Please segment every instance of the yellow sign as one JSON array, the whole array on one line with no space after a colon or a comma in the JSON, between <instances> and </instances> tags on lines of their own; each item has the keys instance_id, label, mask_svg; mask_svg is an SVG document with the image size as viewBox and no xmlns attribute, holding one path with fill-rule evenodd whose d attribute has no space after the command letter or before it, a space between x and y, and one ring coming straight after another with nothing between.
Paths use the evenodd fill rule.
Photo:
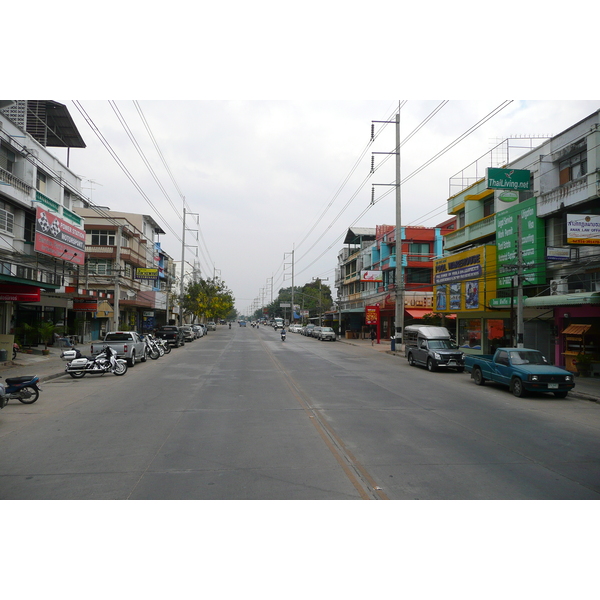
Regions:
<instances>
[{"instance_id":1,"label":"yellow sign","mask_svg":"<svg viewBox=\"0 0 600 600\"><path fill-rule=\"evenodd\" d=\"M484 310L490 299L496 297L496 245L487 245L475 248L434 261L434 283L436 283L434 308L435 312L448 312Z\"/></svg>"}]
</instances>

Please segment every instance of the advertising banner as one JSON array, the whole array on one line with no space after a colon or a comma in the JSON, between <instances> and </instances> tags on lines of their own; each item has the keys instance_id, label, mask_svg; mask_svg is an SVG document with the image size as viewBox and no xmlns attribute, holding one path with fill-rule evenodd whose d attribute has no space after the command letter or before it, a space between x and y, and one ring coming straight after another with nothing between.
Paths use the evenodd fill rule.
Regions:
<instances>
[{"instance_id":1,"label":"advertising banner","mask_svg":"<svg viewBox=\"0 0 600 600\"><path fill-rule=\"evenodd\" d=\"M365 306L365 325L377 325L379 321L379 305L374 305L370 306Z\"/></svg>"},{"instance_id":2,"label":"advertising banner","mask_svg":"<svg viewBox=\"0 0 600 600\"><path fill-rule=\"evenodd\" d=\"M545 231L544 220L537 217L536 197L513 206L496 214L496 237L498 269L498 280L497 284L499 288L509 288L512 284L512 277L517 273L518 230L518 217L521 217L521 254L526 285L540 285L545 283L546 279L545 242Z\"/></svg>"},{"instance_id":3,"label":"advertising banner","mask_svg":"<svg viewBox=\"0 0 600 600\"><path fill-rule=\"evenodd\" d=\"M41 299L41 291L39 287L31 286L23 284L0 284L0 301L32 302L39 302Z\"/></svg>"},{"instance_id":4,"label":"advertising banner","mask_svg":"<svg viewBox=\"0 0 600 600\"><path fill-rule=\"evenodd\" d=\"M93 298L81 297L77 298L73 298L73 306L72 310L74 311L83 312L81 311L97 312L98 308L98 304L97 299Z\"/></svg>"},{"instance_id":5,"label":"advertising banner","mask_svg":"<svg viewBox=\"0 0 600 600\"><path fill-rule=\"evenodd\" d=\"M159 273L158 268L136 268L135 273L135 278L142 280L154 280L158 279Z\"/></svg>"},{"instance_id":6,"label":"advertising banner","mask_svg":"<svg viewBox=\"0 0 600 600\"><path fill-rule=\"evenodd\" d=\"M487 170L487 187L491 189L530 190L530 170L524 170L489 168Z\"/></svg>"},{"instance_id":7,"label":"advertising banner","mask_svg":"<svg viewBox=\"0 0 600 600\"><path fill-rule=\"evenodd\" d=\"M34 250L38 252L76 264L81 265L85 264L85 231L68 223L47 210L38 206L36 210L36 217Z\"/></svg>"},{"instance_id":8,"label":"advertising banner","mask_svg":"<svg viewBox=\"0 0 600 600\"><path fill-rule=\"evenodd\" d=\"M383 271L363 270L361 273L360 282L383 282Z\"/></svg>"},{"instance_id":9,"label":"advertising banner","mask_svg":"<svg viewBox=\"0 0 600 600\"><path fill-rule=\"evenodd\" d=\"M567 215L567 243L571 244L590 245L596 245L600 244L600 216L596 215L574 214Z\"/></svg>"}]
</instances>

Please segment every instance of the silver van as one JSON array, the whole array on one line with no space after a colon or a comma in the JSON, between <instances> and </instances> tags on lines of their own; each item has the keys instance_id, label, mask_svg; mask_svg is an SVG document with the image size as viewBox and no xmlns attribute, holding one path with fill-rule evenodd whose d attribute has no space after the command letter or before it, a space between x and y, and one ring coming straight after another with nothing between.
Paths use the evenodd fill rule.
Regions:
<instances>
[{"instance_id":1,"label":"silver van","mask_svg":"<svg viewBox=\"0 0 600 600\"><path fill-rule=\"evenodd\" d=\"M450 332L444 327L417 325L406 326L404 331L405 353L410 366L422 365L427 367L429 371L450 368L460 372L464 372L464 354L452 339Z\"/></svg>"}]
</instances>

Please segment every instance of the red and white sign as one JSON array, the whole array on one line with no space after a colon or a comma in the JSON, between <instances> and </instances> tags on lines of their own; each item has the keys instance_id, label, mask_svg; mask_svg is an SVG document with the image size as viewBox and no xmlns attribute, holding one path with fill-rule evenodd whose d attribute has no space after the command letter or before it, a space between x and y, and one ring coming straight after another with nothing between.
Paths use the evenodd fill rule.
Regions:
<instances>
[{"instance_id":1,"label":"red and white sign","mask_svg":"<svg viewBox=\"0 0 600 600\"><path fill-rule=\"evenodd\" d=\"M85 231L68 223L45 209L38 206L36 212L36 219L34 251L80 265L85 263Z\"/></svg>"},{"instance_id":2,"label":"red and white sign","mask_svg":"<svg viewBox=\"0 0 600 600\"><path fill-rule=\"evenodd\" d=\"M365 325L377 325L379 322L379 313L380 309L379 305L365 306Z\"/></svg>"},{"instance_id":3,"label":"red and white sign","mask_svg":"<svg viewBox=\"0 0 600 600\"><path fill-rule=\"evenodd\" d=\"M360 280L362 282L383 282L383 272L379 270L380 271L368 270L362 270Z\"/></svg>"},{"instance_id":4,"label":"red and white sign","mask_svg":"<svg viewBox=\"0 0 600 600\"><path fill-rule=\"evenodd\" d=\"M21 284L0 284L0 301L34 302L39 302L41 299L41 292L39 287L32 286Z\"/></svg>"}]
</instances>

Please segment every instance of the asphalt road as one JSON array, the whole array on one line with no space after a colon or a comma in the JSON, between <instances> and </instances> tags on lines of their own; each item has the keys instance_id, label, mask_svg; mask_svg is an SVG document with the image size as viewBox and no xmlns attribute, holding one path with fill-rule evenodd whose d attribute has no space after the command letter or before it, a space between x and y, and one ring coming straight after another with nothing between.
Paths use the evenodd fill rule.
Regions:
<instances>
[{"instance_id":1,"label":"asphalt road","mask_svg":"<svg viewBox=\"0 0 600 600\"><path fill-rule=\"evenodd\" d=\"M222 328L156 361L138 364L122 377L61 378L46 382L39 401L29 407L13 401L0 412L0 499L596 499L600 498L600 405L580 399L543 396L516 398L500 387L474 385L466 373L433 373L409 366L404 359L342 343L320 342L291 333L284 344L271 328Z\"/></svg>"}]
</instances>

